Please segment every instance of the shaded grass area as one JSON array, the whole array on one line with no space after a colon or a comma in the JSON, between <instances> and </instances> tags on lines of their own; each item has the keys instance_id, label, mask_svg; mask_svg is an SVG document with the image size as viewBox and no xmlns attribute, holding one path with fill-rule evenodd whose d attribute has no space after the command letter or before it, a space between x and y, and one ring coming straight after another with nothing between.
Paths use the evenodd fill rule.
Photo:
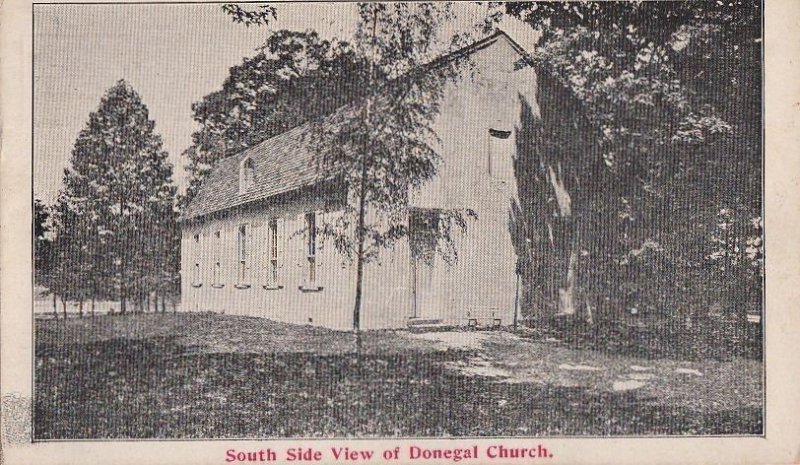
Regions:
<instances>
[{"instance_id":1,"label":"shaded grass area","mask_svg":"<svg viewBox=\"0 0 800 465\"><path fill-rule=\"evenodd\" d=\"M612 392L587 386L567 386L557 382L533 383L504 383L480 376L466 376L444 365L461 362L476 354L469 350L440 350L425 341L413 340L398 332L366 332L363 355L357 361L352 354L352 335L319 328L300 327L252 318L199 314L104 317L89 321L37 321L35 412L35 437L39 439L82 438L352 437L419 436L689 434L760 434L761 407L719 408L668 402L656 395L636 391Z\"/></svg>"}]
</instances>

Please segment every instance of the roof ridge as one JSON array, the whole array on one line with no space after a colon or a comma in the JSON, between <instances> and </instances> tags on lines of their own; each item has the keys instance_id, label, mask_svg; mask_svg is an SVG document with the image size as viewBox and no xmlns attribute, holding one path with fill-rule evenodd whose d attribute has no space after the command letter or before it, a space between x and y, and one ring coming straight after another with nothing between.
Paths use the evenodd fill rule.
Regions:
<instances>
[{"instance_id":1,"label":"roof ridge","mask_svg":"<svg viewBox=\"0 0 800 465\"><path fill-rule=\"evenodd\" d=\"M417 70L424 70L435 67L456 56L475 52L492 41L500 37L505 38L516 52L527 58L527 53L521 45L520 45L502 29L497 27L493 33L470 44L453 51L445 53L436 58L413 69L393 79L392 81L400 79ZM298 124L282 132L264 140L226 156L217 162L242 154L250 149L265 143L271 140L289 133L304 126L317 122L317 119L309 119ZM355 100L344 104L336 108L329 113L320 117L320 120L324 119L353 104Z\"/></svg>"},{"instance_id":2,"label":"roof ridge","mask_svg":"<svg viewBox=\"0 0 800 465\"><path fill-rule=\"evenodd\" d=\"M305 131L314 124L325 124L325 121L357 103L359 99L355 99L318 118L312 118L282 132L222 158L215 162L193 199L189 202L181 216L182 221L189 220L256 200L266 198L286 192L299 183L312 182L316 175L307 170L309 164L300 157L287 157L290 152L304 151L304 144L294 136ZM263 185L246 194L239 194L238 189L225 192L225 186L217 186L216 192L209 184L219 184L225 177L237 175L229 172L237 169L235 160L248 157L265 157L267 151L273 152L273 161L280 161L283 166L261 174ZM496 28L494 32L479 40L453 51L444 54L424 64L415 67L392 81L410 77L415 73L427 72L455 59L469 55L490 45L500 38L504 38L517 53L527 60L529 54L501 28ZM200 205L207 202L227 204L220 206ZM219 197L234 196L229 201L220 202ZM290 168L288 173L282 168Z\"/></svg>"}]
</instances>

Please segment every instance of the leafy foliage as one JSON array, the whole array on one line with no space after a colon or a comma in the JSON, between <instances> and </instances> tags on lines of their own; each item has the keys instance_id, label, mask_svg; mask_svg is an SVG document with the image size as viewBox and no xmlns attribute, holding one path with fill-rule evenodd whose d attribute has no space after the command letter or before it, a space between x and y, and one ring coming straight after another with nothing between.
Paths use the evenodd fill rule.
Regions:
<instances>
[{"instance_id":1,"label":"leafy foliage","mask_svg":"<svg viewBox=\"0 0 800 465\"><path fill-rule=\"evenodd\" d=\"M271 20L277 19L277 11L275 7L268 4L257 5L254 9L246 8L238 4L223 4L222 9L226 14L230 15L235 23L243 24L247 27L252 25L259 26L268 25Z\"/></svg>"},{"instance_id":2,"label":"leafy foliage","mask_svg":"<svg viewBox=\"0 0 800 465\"><path fill-rule=\"evenodd\" d=\"M34 270L36 283L41 285L48 286L53 264L52 259L52 241L48 234L51 229L51 214L50 209L38 197L34 202Z\"/></svg>"},{"instance_id":3,"label":"leafy foliage","mask_svg":"<svg viewBox=\"0 0 800 465\"><path fill-rule=\"evenodd\" d=\"M189 160L190 185L182 202L187 203L196 193L202 181L216 161L263 141L305 122L319 119L365 93L366 65L349 43L324 40L314 31L298 32L281 30L271 34L264 45L255 56L245 59L241 65L233 67L221 90L212 93L193 105L194 118L201 128L192 135L193 144L184 154Z\"/></svg>"},{"instance_id":4,"label":"leafy foliage","mask_svg":"<svg viewBox=\"0 0 800 465\"><path fill-rule=\"evenodd\" d=\"M340 215L322 232L332 237L339 251L356 259L356 286L353 321L355 331L359 331L364 264L375 257L383 249L409 234L410 199L417 190L436 175L440 159L436 146L438 139L432 126L437 115L445 83L457 76L461 60L432 63L433 55L441 51L441 43L437 35L445 22L452 18L451 4L443 3L363 3L358 6L360 20L355 33L355 49L365 65L368 93L361 99L335 113L322 124L317 125L325 170L347 187L349 199ZM452 224L465 227L462 211L446 210L439 213L437 233L444 244L452 244ZM455 251L454 247L437 247L436 250ZM458 42L455 37L444 42L449 45ZM361 341L357 335L356 344L358 350Z\"/></svg>"},{"instance_id":5,"label":"leafy foliage","mask_svg":"<svg viewBox=\"0 0 800 465\"><path fill-rule=\"evenodd\" d=\"M579 258L580 293L588 309L600 310L603 317L621 321L633 314L643 318L674 318L683 325L697 324L717 305L743 326L747 312L760 313L761 272L761 227L748 226L759 222L761 208L760 5L756 0L726 2L535 2L506 4L507 11L542 31L542 45L531 57L541 72L539 95L542 115L528 114L530 145L545 145L520 150L551 152L564 175L564 188L571 201L574 218L568 233ZM532 304L544 309L554 298L551 284L536 281L538 263L548 264L564 256L567 245L550 232L526 235L538 249L527 266ZM559 193L544 173L533 174L522 169L521 197L528 224L541 224ZM586 116L580 122L546 114L558 111L559 105ZM720 239L719 226L732 220L739 230ZM557 129L567 124L578 136L561 138ZM719 274L721 257L730 258Z\"/></svg>"}]
</instances>

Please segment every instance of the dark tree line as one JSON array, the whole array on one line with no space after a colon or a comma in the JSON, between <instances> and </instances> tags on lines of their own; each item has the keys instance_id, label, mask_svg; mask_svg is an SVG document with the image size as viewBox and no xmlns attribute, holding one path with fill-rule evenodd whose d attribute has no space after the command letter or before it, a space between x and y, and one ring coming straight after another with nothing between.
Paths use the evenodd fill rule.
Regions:
<instances>
[{"instance_id":1,"label":"dark tree line","mask_svg":"<svg viewBox=\"0 0 800 465\"><path fill-rule=\"evenodd\" d=\"M36 246L37 279L52 293L54 300L60 299L66 317L66 301L77 301L81 317L87 303L92 314L97 300L119 301L120 313L150 309L165 311L167 298L173 298L179 287L179 235L171 166L147 109L134 89L122 79L104 95L97 110L89 115L89 120L73 146L70 168L64 171L63 186L54 205L47 211L37 206L37 224L47 225L51 237L45 238L46 231L37 231Z\"/></svg>"},{"instance_id":2,"label":"dark tree line","mask_svg":"<svg viewBox=\"0 0 800 465\"><path fill-rule=\"evenodd\" d=\"M683 343L682 333L733 342L744 337L748 313L761 313L763 286L761 108L761 9L758 0L741 0L730 2L545 2L507 3L504 10L541 31L541 44L530 56L539 72L537 114L525 101L517 170L520 183L519 240L529 316L542 320L565 314L579 320L621 323L644 321L670 329L661 331L664 338Z\"/></svg>"},{"instance_id":3,"label":"dark tree line","mask_svg":"<svg viewBox=\"0 0 800 465\"><path fill-rule=\"evenodd\" d=\"M253 57L245 58L243 63L232 68L221 89L208 95L192 106L194 118L201 128L192 135L192 144L183 154L188 160L189 187L180 202L185 205L196 193L202 181L217 161L286 131L307 121L319 119L345 104L364 94L367 89L368 69L366 62L349 42L322 40L315 31L300 32L280 30L271 35ZM236 21L237 14L230 13Z\"/></svg>"}]
</instances>

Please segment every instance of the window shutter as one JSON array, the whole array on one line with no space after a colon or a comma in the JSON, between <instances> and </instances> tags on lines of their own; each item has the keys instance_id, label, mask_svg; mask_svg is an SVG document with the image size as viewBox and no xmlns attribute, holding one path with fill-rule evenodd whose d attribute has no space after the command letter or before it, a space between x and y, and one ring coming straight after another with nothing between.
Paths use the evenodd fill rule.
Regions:
<instances>
[{"instance_id":1,"label":"window shutter","mask_svg":"<svg viewBox=\"0 0 800 465\"><path fill-rule=\"evenodd\" d=\"M323 266L324 262L324 254L328 252L322 250L324 241L324 237L318 233L316 239L317 239L316 250L316 263L317 267ZM318 232L325 227L325 222L326 218L323 210L319 210L315 212L316 218L316 224Z\"/></svg>"},{"instance_id":2,"label":"window shutter","mask_svg":"<svg viewBox=\"0 0 800 465\"><path fill-rule=\"evenodd\" d=\"M285 231L285 222L283 218L277 218L277 243L278 265L279 268L282 268L285 261L284 251L285 249L284 245Z\"/></svg>"},{"instance_id":3,"label":"window shutter","mask_svg":"<svg viewBox=\"0 0 800 465\"><path fill-rule=\"evenodd\" d=\"M298 245L299 249L299 254L297 258L297 266L304 268L306 267L307 259L308 229L307 231L306 213L300 213L297 218L297 222L298 228L296 229L303 232L299 237Z\"/></svg>"},{"instance_id":4,"label":"window shutter","mask_svg":"<svg viewBox=\"0 0 800 465\"><path fill-rule=\"evenodd\" d=\"M245 266L248 271L252 268L252 262L254 258L254 250L252 236L252 232L251 225L248 223L244 225L244 250ZM248 272L247 277L250 278L250 273Z\"/></svg>"}]
</instances>

